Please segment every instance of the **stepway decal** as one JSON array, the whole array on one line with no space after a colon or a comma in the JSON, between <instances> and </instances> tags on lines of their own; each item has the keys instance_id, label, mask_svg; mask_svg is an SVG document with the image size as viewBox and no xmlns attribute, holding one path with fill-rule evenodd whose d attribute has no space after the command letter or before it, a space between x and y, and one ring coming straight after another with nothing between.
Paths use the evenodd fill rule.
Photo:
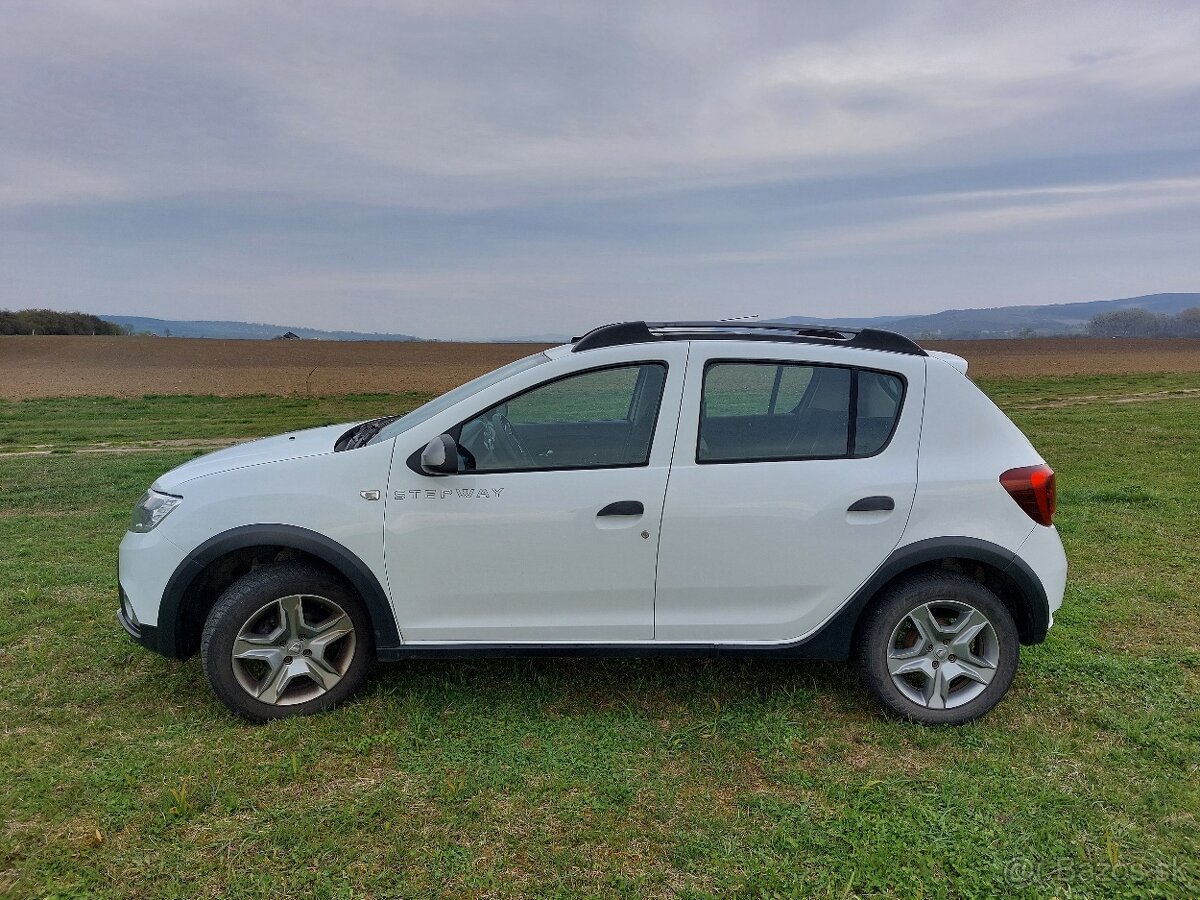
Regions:
<instances>
[{"instance_id":1,"label":"stepway decal","mask_svg":"<svg viewBox=\"0 0 1200 900\"><path fill-rule=\"evenodd\" d=\"M468 488L466 489L448 489L438 490L434 489L395 491L393 495L395 500L401 501L422 500L468 499L487 500L499 498L504 488L484 488L478 489Z\"/></svg>"}]
</instances>

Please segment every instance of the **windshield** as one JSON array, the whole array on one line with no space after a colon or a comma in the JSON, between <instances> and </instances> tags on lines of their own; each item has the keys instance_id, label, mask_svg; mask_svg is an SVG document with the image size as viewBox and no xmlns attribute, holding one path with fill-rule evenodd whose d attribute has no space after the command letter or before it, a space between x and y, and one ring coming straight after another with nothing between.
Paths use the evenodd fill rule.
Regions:
<instances>
[{"instance_id":1,"label":"windshield","mask_svg":"<svg viewBox=\"0 0 1200 900\"><path fill-rule=\"evenodd\" d=\"M509 377L549 361L548 357L542 352L515 361L466 383L436 398L389 424L378 432L368 443L374 444L393 438L426 421L457 403Z\"/></svg>"}]
</instances>

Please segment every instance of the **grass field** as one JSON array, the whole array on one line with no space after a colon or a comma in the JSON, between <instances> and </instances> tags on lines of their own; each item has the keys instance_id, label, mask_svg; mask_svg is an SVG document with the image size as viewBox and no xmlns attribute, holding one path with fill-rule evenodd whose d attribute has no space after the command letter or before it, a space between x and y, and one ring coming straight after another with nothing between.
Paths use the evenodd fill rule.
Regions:
<instances>
[{"instance_id":1,"label":"grass field","mask_svg":"<svg viewBox=\"0 0 1200 900\"><path fill-rule=\"evenodd\" d=\"M38 448L49 455L0 457L0 894L16 896L600 896L1177 897L1200 895L1200 423L1200 375L1034 378L985 382L1059 472L1061 529L1073 567L1065 605L1045 645L1025 649L1010 697L983 721L960 729L925 728L882 719L850 668L835 664L684 660L562 660L405 663L378 667L358 701L323 717L251 727L228 715L208 691L198 661L167 661L132 644L116 624L115 553L132 503L155 476L197 452L149 445L151 441L241 437L406 409L419 397L66 399L0 404L0 453ZM143 453L97 454L80 451L140 443Z\"/></svg>"}]
</instances>

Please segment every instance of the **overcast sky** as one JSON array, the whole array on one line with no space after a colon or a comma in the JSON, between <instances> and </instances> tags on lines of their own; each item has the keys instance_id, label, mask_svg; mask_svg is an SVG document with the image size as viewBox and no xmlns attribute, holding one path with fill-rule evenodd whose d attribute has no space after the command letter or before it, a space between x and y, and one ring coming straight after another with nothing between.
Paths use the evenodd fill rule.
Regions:
<instances>
[{"instance_id":1,"label":"overcast sky","mask_svg":"<svg viewBox=\"0 0 1200 900\"><path fill-rule=\"evenodd\" d=\"M657 3L651 2L178 2L4 0L0 7L0 309L33 306L186 319L234 319L316 327L478 338L579 330L610 320L778 315L856 315L1109 298L1172 290L1200 290L1200 3L1002 2Z\"/></svg>"}]
</instances>

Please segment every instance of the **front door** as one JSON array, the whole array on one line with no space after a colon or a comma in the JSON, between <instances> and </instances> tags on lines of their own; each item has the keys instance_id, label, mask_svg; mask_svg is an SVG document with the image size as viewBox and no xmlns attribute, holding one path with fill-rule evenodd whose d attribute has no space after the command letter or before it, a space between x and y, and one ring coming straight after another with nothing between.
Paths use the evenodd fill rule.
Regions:
<instances>
[{"instance_id":1,"label":"front door","mask_svg":"<svg viewBox=\"0 0 1200 900\"><path fill-rule=\"evenodd\" d=\"M628 347L606 354L606 364L551 380L472 415L451 431L462 450L464 472L439 478L415 472L404 460L414 449L398 438L387 499L386 553L389 584L404 642L533 642L632 641L653 639L653 604L658 535L687 356L686 344L647 348Z\"/></svg>"},{"instance_id":2,"label":"front door","mask_svg":"<svg viewBox=\"0 0 1200 900\"><path fill-rule=\"evenodd\" d=\"M752 348L735 359L723 357L719 345L693 344L674 462L664 511L656 605L656 639L663 641L784 642L806 637L826 621L890 553L901 538L914 498L924 379L924 359L887 354L864 354L864 369L845 366L845 354L815 346L804 348L805 361L774 359L779 347ZM867 369L876 357L885 371Z\"/></svg>"}]
</instances>

